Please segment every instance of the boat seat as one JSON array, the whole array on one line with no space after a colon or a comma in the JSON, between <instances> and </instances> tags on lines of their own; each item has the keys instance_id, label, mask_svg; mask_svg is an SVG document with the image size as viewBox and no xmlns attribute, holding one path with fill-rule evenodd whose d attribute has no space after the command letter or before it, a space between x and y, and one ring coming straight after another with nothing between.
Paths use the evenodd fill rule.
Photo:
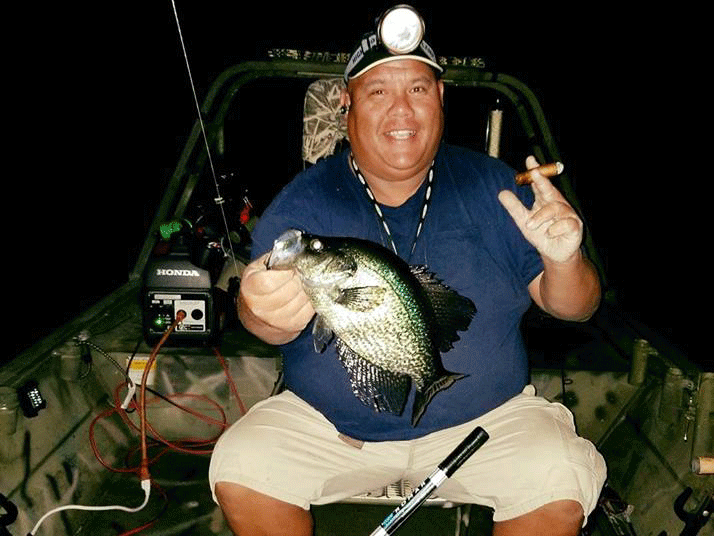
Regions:
<instances>
[{"instance_id":1,"label":"boat seat","mask_svg":"<svg viewBox=\"0 0 714 536\"><path fill-rule=\"evenodd\" d=\"M408 480L404 479L383 487L365 492L340 501L345 504L362 504L387 505L396 507L401 504L408 498L419 483L414 484ZM467 536L468 532L472 505L453 502L440 497L437 489L420 507L456 508L454 536Z\"/></svg>"},{"instance_id":2,"label":"boat seat","mask_svg":"<svg viewBox=\"0 0 714 536\"><path fill-rule=\"evenodd\" d=\"M348 142L347 130L344 112L340 108L340 94L345 86L341 77L315 80L307 88L304 100L303 119L302 158L306 165L314 164L322 158L332 155L339 146Z\"/></svg>"}]
</instances>

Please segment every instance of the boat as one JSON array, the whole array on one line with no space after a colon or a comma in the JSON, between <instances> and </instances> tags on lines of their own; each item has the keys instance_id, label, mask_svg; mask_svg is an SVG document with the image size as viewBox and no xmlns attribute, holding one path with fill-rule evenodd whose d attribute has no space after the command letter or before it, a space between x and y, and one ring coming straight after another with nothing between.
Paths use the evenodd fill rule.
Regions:
<instances>
[{"instance_id":1,"label":"boat","mask_svg":"<svg viewBox=\"0 0 714 536\"><path fill-rule=\"evenodd\" d=\"M250 231L280 183L262 177L289 177L346 142L334 99L347 58L346 54L275 47L264 59L239 62L220 73L207 91L159 203L127 281L7 361L0 368L0 534L23 535L230 534L208 490L206 474L211 447L226 425L238 419L250 406L281 389L280 353L245 331L236 317L232 302L250 253ZM714 369L622 307L593 233L586 233L584 248L597 267L606 290L601 308L587 323L560 322L532 308L523 320L534 384L541 395L570 407L580 434L596 445L608 463L608 483L583 535L706 536L714 534L714 523L709 521L714 504L713 447ZM470 123L448 122L447 140L481 149L520 168L527 153L546 163L563 160L536 92L515 76L491 69L482 57L440 56L449 97L448 112L469 109ZM315 507L316 536L367 534L420 483L398 482L337 505ZM440 499L437 490L401 529L406 534L490 535L489 511L477 505L454 505ZM279 95L280 132L252 103L256 96ZM556 183L575 208L586 214L567 166ZM252 158L268 139L272 153L290 156L269 162ZM150 491L139 482L142 448L149 458ZM150 439L141 442L142 429Z\"/></svg>"}]
</instances>

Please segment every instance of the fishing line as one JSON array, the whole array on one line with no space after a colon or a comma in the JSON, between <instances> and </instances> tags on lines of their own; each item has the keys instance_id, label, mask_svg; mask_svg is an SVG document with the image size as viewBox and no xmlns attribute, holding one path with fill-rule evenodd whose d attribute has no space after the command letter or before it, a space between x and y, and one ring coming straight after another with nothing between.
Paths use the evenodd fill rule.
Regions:
<instances>
[{"instance_id":1,"label":"fishing line","mask_svg":"<svg viewBox=\"0 0 714 536\"><path fill-rule=\"evenodd\" d=\"M239 274L236 257L230 237L230 232L224 206L224 200L221 194L217 178L209 144L195 86L193 79L188 56L177 11L175 0L171 0L172 6L177 28L180 43L190 84L199 124L201 128L202 135L217 196L214 200L219 207L223 222L229 247L235 270L236 276Z\"/></svg>"}]
</instances>

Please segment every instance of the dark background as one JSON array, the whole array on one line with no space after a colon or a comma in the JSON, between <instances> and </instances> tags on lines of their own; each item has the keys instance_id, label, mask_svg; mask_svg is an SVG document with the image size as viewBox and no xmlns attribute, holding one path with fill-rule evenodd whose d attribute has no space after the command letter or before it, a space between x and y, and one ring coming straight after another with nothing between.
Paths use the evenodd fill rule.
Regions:
<instances>
[{"instance_id":1,"label":"dark background","mask_svg":"<svg viewBox=\"0 0 714 536\"><path fill-rule=\"evenodd\" d=\"M705 128L708 95L701 79L708 66L697 59L698 49L690 40L697 14L668 11L623 12L622 6L486 9L461 3L438 2L438 7L417 5L426 20L428 39L439 55L483 56L489 69L512 74L531 86L540 101L569 173L575 183L590 230L606 264L609 280L625 308L688 352L700 338L710 294L706 272L709 234L701 201L709 180L703 145L711 135ZM6 154L6 247L12 299L7 303L13 340L7 360L127 280L163 187L172 172L196 114L171 2L151 1L96 8L57 6L43 9L41 16L10 18L26 29L8 50L7 82L12 96L6 100L13 142ZM349 51L359 35L386 4L279 6L272 3L176 2L193 78L201 101L214 78L227 67L246 59L263 59L267 49L284 47L324 51Z\"/></svg>"}]
</instances>

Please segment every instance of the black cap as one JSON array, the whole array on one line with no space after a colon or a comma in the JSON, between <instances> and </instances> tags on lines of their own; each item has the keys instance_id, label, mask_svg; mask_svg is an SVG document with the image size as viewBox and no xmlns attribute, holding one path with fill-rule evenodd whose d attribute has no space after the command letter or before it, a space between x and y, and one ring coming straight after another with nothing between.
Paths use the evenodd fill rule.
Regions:
<instances>
[{"instance_id":1,"label":"black cap","mask_svg":"<svg viewBox=\"0 0 714 536\"><path fill-rule=\"evenodd\" d=\"M344 80L346 82L359 76L375 66L392 61L404 59L411 59L423 62L429 65L439 73L443 73L443 68L438 64L435 53L429 45L423 39L419 44L412 52L405 54L394 54L387 50L380 40L375 32L370 32L364 36L351 56L344 73Z\"/></svg>"}]
</instances>

